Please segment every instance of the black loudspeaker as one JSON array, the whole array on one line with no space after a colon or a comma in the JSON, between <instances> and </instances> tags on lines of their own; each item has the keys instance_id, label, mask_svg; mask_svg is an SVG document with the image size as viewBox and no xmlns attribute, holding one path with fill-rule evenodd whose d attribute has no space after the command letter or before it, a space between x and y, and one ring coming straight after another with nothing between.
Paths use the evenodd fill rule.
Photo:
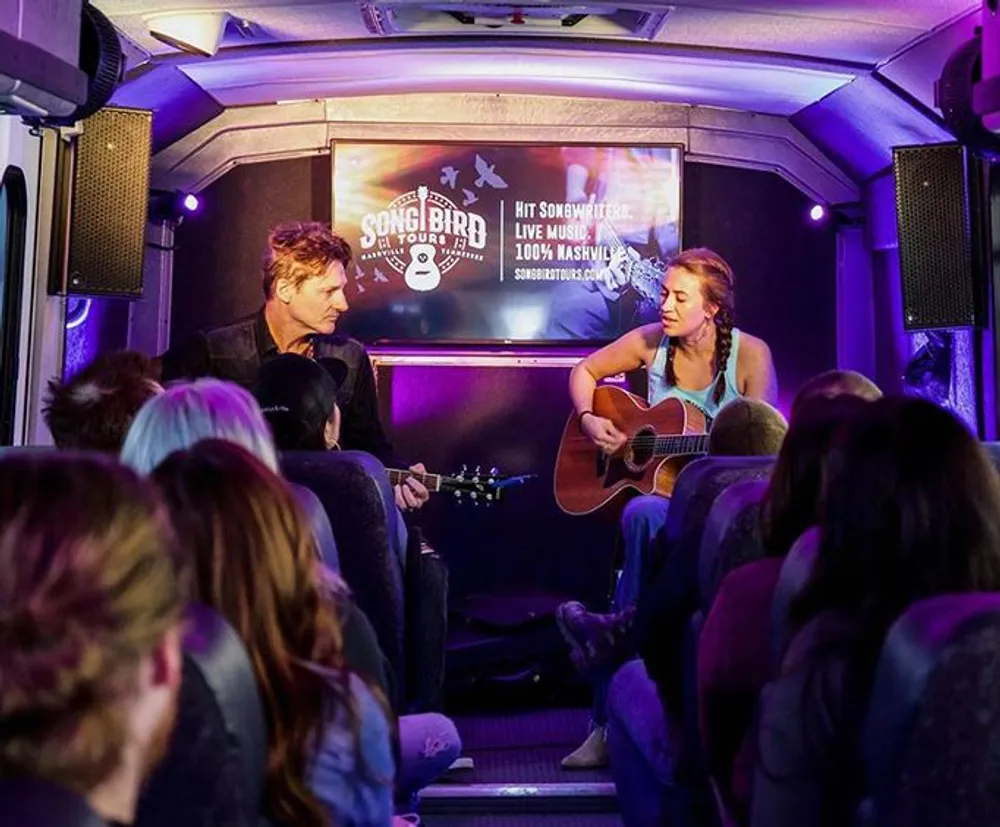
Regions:
<instances>
[{"instance_id":1,"label":"black loudspeaker","mask_svg":"<svg viewBox=\"0 0 1000 827\"><path fill-rule=\"evenodd\" d=\"M141 298L143 290L143 270L150 178L152 112L109 107L101 110L82 122L82 134L78 137L74 163L66 291L71 294Z\"/></svg>"},{"instance_id":2,"label":"black loudspeaker","mask_svg":"<svg viewBox=\"0 0 1000 827\"><path fill-rule=\"evenodd\" d=\"M956 144L937 144L893 148L897 227L905 330L983 327L987 318L987 274L986 231L987 209L984 196L985 166L963 146Z\"/></svg>"}]
</instances>

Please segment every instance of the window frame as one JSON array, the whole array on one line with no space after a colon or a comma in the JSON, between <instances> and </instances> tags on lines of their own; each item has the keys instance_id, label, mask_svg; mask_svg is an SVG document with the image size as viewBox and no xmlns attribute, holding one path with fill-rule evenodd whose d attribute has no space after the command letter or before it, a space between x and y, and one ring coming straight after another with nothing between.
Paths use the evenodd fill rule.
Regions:
<instances>
[{"instance_id":1,"label":"window frame","mask_svg":"<svg viewBox=\"0 0 1000 827\"><path fill-rule=\"evenodd\" d=\"M3 295L0 299L0 446L13 445L16 411L16 402L19 367L21 328L21 315L24 286L24 273L27 236L28 197L26 180L23 171L15 165L9 165L4 170L0 182L0 188L6 195L6 237L4 245L5 254L0 264L3 268Z\"/></svg>"}]
</instances>

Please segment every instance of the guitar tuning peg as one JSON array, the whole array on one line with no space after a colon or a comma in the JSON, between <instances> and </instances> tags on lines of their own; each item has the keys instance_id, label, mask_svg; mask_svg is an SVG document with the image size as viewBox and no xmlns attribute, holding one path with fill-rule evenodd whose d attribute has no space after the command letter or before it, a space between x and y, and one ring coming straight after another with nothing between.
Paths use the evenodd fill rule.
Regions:
<instances>
[{"instance_id":1,"label":"guitar tuning peg","mask_svg":"<svg viewBox=\"0 0 1000 827\"><path fill-rule=\"evenodd\" d=\"M489 471L489 475L490 477L494 477L498 476L500 472L499 471L498 467L494 466L492 467L491 467Z\"/></svg>"}]
</instances>

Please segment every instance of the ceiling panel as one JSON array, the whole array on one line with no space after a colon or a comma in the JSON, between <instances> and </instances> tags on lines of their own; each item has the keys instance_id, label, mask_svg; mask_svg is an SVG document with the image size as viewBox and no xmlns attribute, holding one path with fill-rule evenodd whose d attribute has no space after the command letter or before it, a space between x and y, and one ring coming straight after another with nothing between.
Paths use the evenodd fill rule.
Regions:
<instances>
[{"instance_id":1,"label":"ceiling panel","mask_svg":"<svg viewBox=\"0 0 1000 827\"><path fill-rule=\"evenodd\" d=\"M834 19L812 15L789 15L749 11L681 7L667 19L657 38L659 42L700 45L713 48L747 50L798 55L873 64L890 56L922 33L922 29L895 25L879 25L851 19Z\"/></svg>"},{"instance_id":2,"label":"ceiling panel","mask_svg":"<svg viewBox=\"0 0 1000 827\"><path fill-rule=\"evenodd\" d=\"M932 36L928 36L901 55L880 67L880 73L929 108L935 108L934 95L934 85L940 76L943 65L952 54L974 36L975 28L980 24L981 14L971 13L958 19L950 25L937 30Z\"/></svg>"},{"instance_id":3,"label":"ceiling panel","mask_svg":"<svg viewBox=\"0 0 1000 827\"><path fill-rule=\"evenodd\" d=\"M751 0L705 0L689 2L680 1L659 35L659 41L698 47L741 49L871 63L882 62L927 31L943 24L980 4L974 0L783 0L764 3ZM146 18L154 14L182 10L226 10L252 21L270 39L287 42L373 38L363 24L357 2L350 0L199 0L96 0L96 4L130 37L154 54L171 53L170 49L149 36ZM472 29L470 33L494 34L484 29Z\"/></svg>"},{"instance_id":4,"label":"ceiling panel","mask_svg":"<svg viewBox=\"0 0 1000 827\"><path fill-rule=\"evenodd\" d=\"M486 48L394 49L390 59L378 49L297 53L289 52L264 63L252 57L219 59L190 64L183 68L193 80L227 106L272 102L277 100L418 91L468 91L576 95L690 103L788 116L853 79L853 74L681 56L604 52L597 61L592 53L582 50L533 49L520 45Z\"/></svg>"}]
</instances>

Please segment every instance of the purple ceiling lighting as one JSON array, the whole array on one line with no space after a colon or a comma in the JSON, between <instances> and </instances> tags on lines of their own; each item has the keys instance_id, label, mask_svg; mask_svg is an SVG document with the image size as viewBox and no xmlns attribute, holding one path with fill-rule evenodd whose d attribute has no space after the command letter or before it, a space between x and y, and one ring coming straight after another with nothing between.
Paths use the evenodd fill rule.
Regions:
<instances>
[{"instance_id":1,"label":"purple ceiling lighting","mask_svg":"<svg viewBox=\"0 0 1000 827\"><path fill-rule=\"evenodd\" d=\"M811 221L815 223L819 223L824 221L828 214L826 208L820 204L814 204L810 209L808 214Z\"/></svg>"}]
</instances>

